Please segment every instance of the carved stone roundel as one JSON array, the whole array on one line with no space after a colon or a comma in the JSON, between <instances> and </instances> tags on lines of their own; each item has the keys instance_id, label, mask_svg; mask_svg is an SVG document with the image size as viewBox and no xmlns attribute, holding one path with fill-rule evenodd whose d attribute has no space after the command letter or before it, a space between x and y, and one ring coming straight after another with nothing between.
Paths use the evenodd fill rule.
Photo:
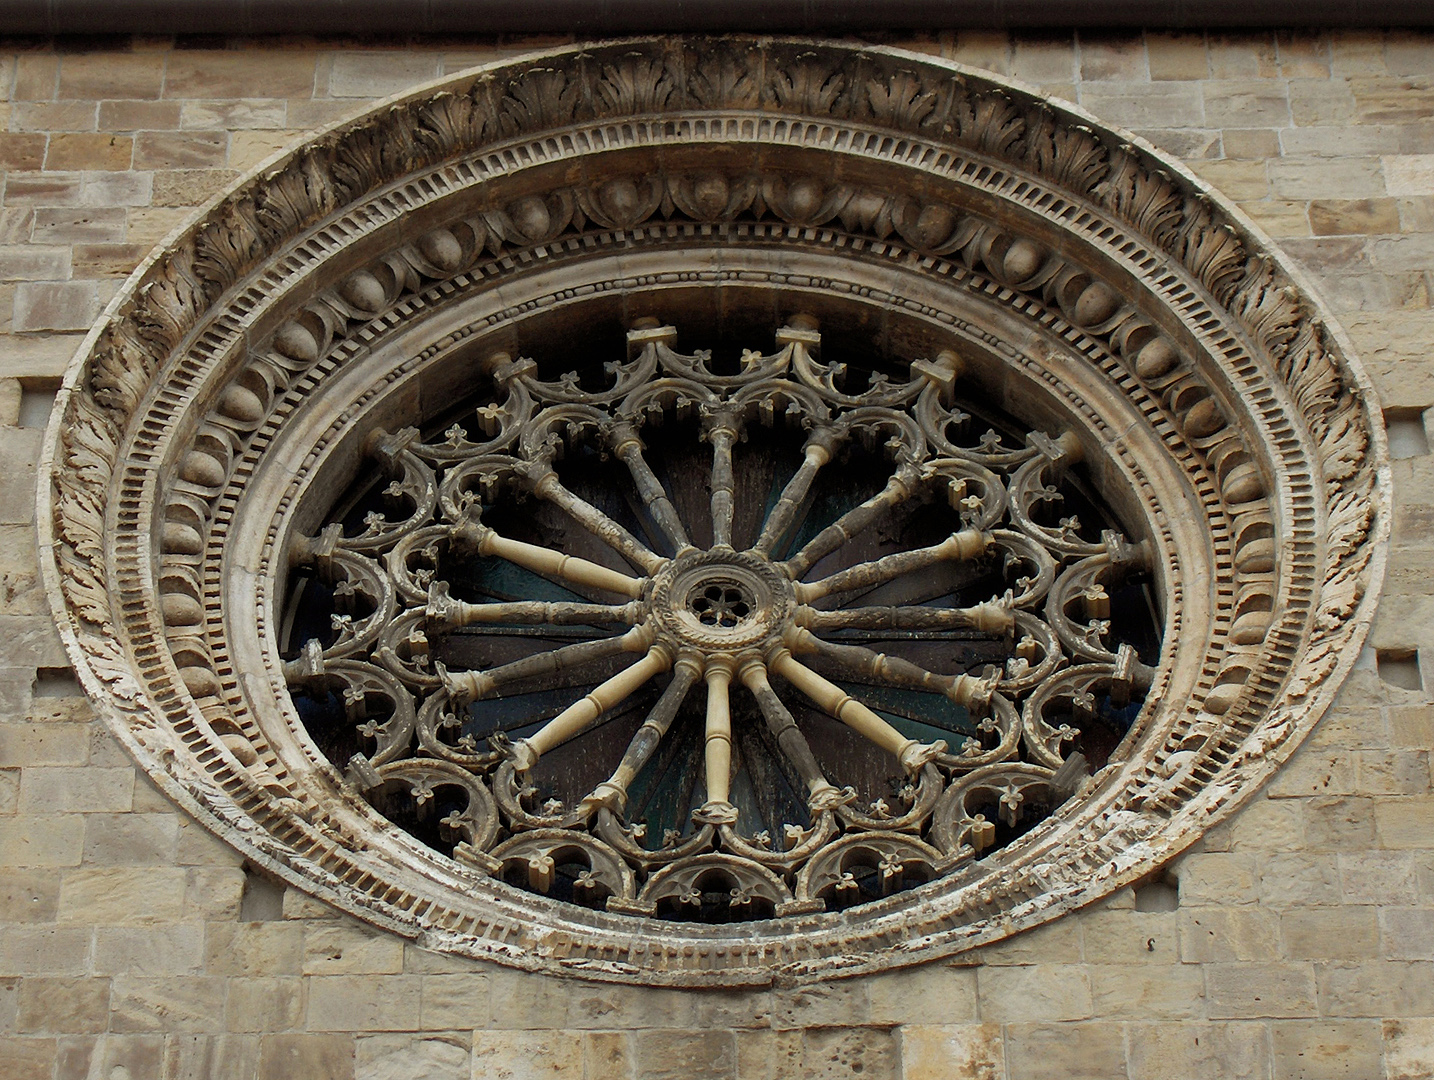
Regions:
<instances>
[{"instance_id":1,"label":"carved stone roundel","mask_svg":"<svg viewBox=\"0 0 1434 1080\"><path fill-rule=\"evenodd\" d=\"M638 39L559 50L444 79L319 134L234 185L142 265L91 332L65 382L42 469L39 522L46 582L81 682L132 755L168 794L268 873L423 945L558 974L670 985L739 985L865 972L951 954L1032 927L1152 873L1230 811L1288 756L1329 704L1364 637L1382 573L1389 514L1387 454L1371 388L1337 328L1288 262L1230 205L1136 138L990 75L898 51L797 39Z\"/></svg>"}]
</instances>

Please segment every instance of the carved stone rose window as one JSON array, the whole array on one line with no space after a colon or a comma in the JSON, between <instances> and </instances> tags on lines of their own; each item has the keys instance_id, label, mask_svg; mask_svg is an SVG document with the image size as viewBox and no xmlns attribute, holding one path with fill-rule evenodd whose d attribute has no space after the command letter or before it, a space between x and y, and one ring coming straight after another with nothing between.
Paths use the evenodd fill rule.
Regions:
<instances>
[{"instance_id":1,"label":"carved stone rose window","mask_svg":"<svg viewBox=\"0 0 1434 1080\"><path fill-rule=\"evenodd\" d=\"M1388 518L1387 463L1370 390L1334 325L1281 256L1227 204L1137 139L991 76L893 51L792 39L641 39L560 50L443 80L322 133L233 186L141 267L91 334L66 382L40 497L47 580L81 679L129 750L169 794L268 872L422 944L528 968L647 983L735 985L851 973L948 954L1045 921L1150 873L1226 814L1290 753L1330 701L1364 634L1380 577Z\"/></svg>"}]
</instances>

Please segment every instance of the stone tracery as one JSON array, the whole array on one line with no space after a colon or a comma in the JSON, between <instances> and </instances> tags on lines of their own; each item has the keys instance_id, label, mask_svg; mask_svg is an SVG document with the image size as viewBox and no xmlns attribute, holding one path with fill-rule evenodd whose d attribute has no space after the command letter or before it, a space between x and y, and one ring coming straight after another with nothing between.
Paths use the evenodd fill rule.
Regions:
<instances>
[{"instance_id":1,"label":"stone tracery","mask_svg":"<svg viewBox=\"0 0 1434 1080\"><path fill-rule=\"evenodd\" d=\"M347 537L340 522L297 547L295 564L315 568L333 592L330 646L311 638L285 671L300 696L343 700L328 723L357 724L367 749L345 762L352 782L384 804L403 794L425 809L441 787L452 791L443 830L460 858L535 890L635 914L702 912L721 920L819 910L935 878L970 861L1064 801L1089 775L1076 726L1131 720L1155 672L1111 632L1111 592L1144 569L1145 551L1110 529L1093 535L1075 516L1042 511L1064 501L1053 481L1080 455L1076 439L1031 433L1024 447L1005 445L994 431L976 432L953 397L962 365L954 352L914 363L904 383L875 372L864 392L837 385L844 366L820 364L811 319L778 331L775 354L746 350L735 374L717 374L709 352L680 355L672 326L631 331L631 361L606 365L612 388L573 395L577 374L549 383L532 362L497 353L484 364L504 402L476 410L488 437L474 443L460 423L429 444L414 430L369 435L369 452L394 479L383 492L396 512L368 511ZM662 750L684 703L705 682L705 720L686 791L704 791L688 822L680 812L656 844L628 812L632 784ZM542 796L528 778L542 755L621 715L651 680L671 678L610 763L614 771L570 804ZM905 780L861 806L856 788L829 778L792 711L807 701L889 755ZM711 449L706 513L688 522L645 454L643 432L687 414ZM599 561L505 536L483 521L484 506L511 487L559 507ZM556 462L585 448L626 471L648 535L640 537L564 484ZM587 636L479 670L451 670L438 656L445 636L475 626L494 634L584 629ZM828 522L811 523L813 486L836 456L866 447L886 461L884 486ZM801 432L800 464L768 494L736 479L733 446L776 426ZM511 582L478 585L483 603L455 599L449 579L486 557L532 573L527 585L568 599L495 599ZM744 814L733 802L734 740L775 759L748 767L751 774L787 773L803 807L773 808L769 792L753 792ZM952 739L923 742L865 703L863 689L916 700L897 707ZM736 738L731 696L740 687L751 695L767 741ZM516 696L517 705L484 731L493 748L479 747L470 703ZM559 711L534 724L522 693L535 684L569 690ZM945 539L913 547L909 504L933 504ZM994 665L960 651L972 635L999 643ZM939 673L912 662L913 651L973 670ZM896 542L849 551L882 525ZM617 655L633 661L598 678L591 665ZM933 699L957 708L944 723ZM368 606L355 626L354 598Z\"/></svg>"}]
</instances>

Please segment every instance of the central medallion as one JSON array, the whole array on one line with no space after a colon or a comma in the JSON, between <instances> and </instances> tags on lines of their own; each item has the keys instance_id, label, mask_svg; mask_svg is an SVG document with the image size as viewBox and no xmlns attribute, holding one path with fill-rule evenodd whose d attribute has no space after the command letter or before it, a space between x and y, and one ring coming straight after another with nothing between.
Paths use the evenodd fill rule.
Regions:
<instances>
[{"instance_id":1,"label":"central medallion","mask_svg":"<svg viewBox=\"0 0 1434 1080\"><path fill-rule=\"evenodd\" d=\"M762 650L777 643L789 623L794 600L790 580L761 553L718 548L707 551L685 551L655 576L650 603L658 627L675 649L692 648L706 656L715 653L733 653L743 650Z\"/></svg>"}]
</instances>

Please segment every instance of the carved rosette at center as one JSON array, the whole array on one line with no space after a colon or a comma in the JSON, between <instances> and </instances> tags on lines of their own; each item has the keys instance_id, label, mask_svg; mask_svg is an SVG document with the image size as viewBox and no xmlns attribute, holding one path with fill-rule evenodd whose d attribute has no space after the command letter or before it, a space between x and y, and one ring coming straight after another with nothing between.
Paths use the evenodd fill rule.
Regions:
<instances>
[{"instance_id":1,"label":"carved rosette at center","mask_svg":"<svg viewBox=\"0 0 1434 1080\"><path fill-rule=\"evenodd\" d=\"M493 397L430 443L414 430L371 433L366 451L392 481L319 533L295 546L296 581L317 579L330 607L328 639L308 638L285 668L296 701L321 744L343 746L335 730L350 727L365 748L345 761L349 780L390 817L469 864L521 887L614 912L729 921L846 907L939 877L1020 835L1076 792L1131 727L1158 658L1153 616L1142 596L1146 549L1064 507L1080 446L1071 434L1030 432L1023 447L978 430L956 401L962 363L953 352L913 362L904 381L877 365L860 376L821 362L814 321L794 318L769 356L748 349L734 373L718 371L708 353L678 354L671 326L631 331L629 361L607 366L601 389L582 388L579 372L548 382L533 362L496 354L483 366ZM516 504L548 506L543 526Z\"/></svg>"}]
</instances>

